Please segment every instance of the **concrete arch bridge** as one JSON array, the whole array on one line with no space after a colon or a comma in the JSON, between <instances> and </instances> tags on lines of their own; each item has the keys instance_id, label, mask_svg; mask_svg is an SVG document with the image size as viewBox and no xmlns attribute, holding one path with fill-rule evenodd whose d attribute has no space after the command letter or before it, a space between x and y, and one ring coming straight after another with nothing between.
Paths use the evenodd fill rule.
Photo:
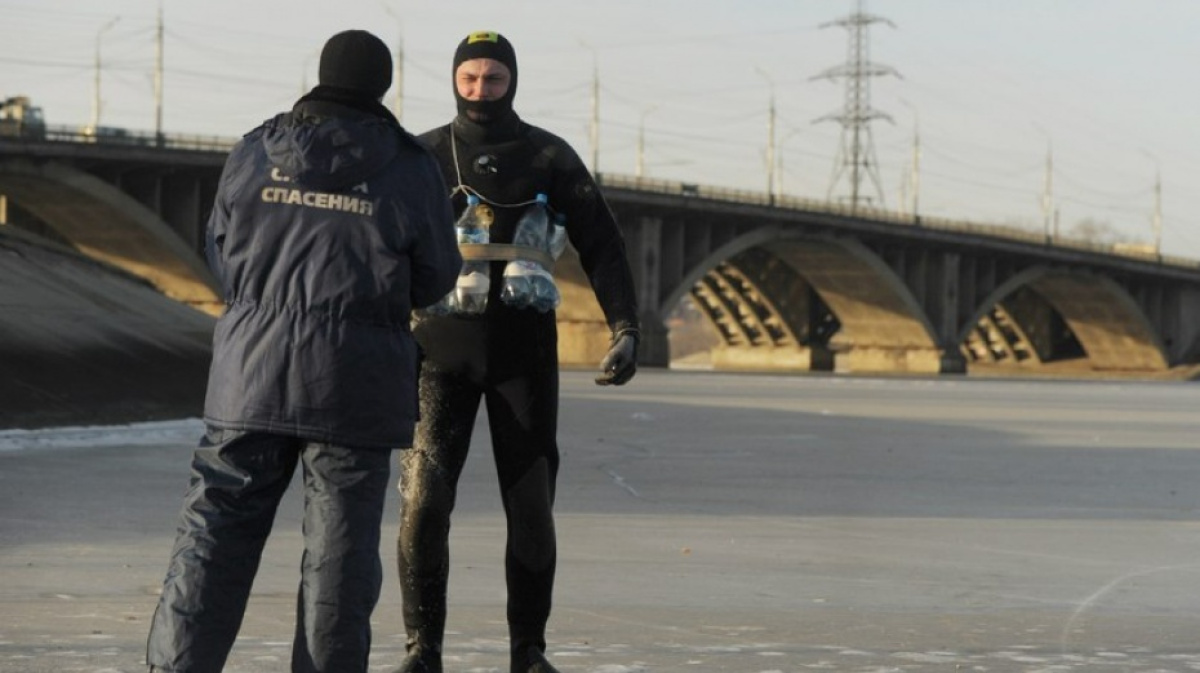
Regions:
<instances>
[{"instance_id":1,"label":"concrete arch bridge","mask_svg":"<svg viewBox=\"0 0 1200 673\"><path fill-rule=\"evenodd\" d=\"M1151 372L1196 363L1200 357L1200 262L1077 241L1055 240L1028 230L904 216L882 211L851 210L823 203L724 189L605 176L604 189L623 226L635 269L645 325L660 329L683 298L688 296L720 335L712 360L717 368L945 373L1001 364L1035 368L1070 362L1073 370ZM662 338L651 333L646 344L651 361L666 361Z\"/></svg>"},{"instance_id":2,"label":"concrete arch bridge","mask_svg":"<svg viewBox=\"0 0 1200 673\"><path fill-rule=\"evenodd\" d=\"M668 320L687 297L718 335L712 361L716 368L941 373L1002 364L1039 368L1067 361L1094 371L1159 372L1200 362L1200 262L1061 240L1010 228L903 217L885 211L850 211L827 204L739 191L602 174L602 186L625 232L645 327L641 359L650 366L670 363ZM50 128L42 138L0 138L0 195L4 196L3 220L48 236L147 279L168 296L216 314L221 300L201 257L202 235L229 140L125 134L111 138L83 137L71 130ZM565 363L594 365L607 347L607 332L576 260L569 253L556 270L565 290L560 316L560 355Z\"/></svg>"}]
</instances>

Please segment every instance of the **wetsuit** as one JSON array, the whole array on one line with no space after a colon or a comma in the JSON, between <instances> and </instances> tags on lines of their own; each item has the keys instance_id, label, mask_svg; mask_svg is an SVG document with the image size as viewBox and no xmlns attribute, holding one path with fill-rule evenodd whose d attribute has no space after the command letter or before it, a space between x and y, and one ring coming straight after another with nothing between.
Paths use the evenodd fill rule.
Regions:
<instances>
[{"instance_id":1,"label":"wetsuit","mask_svg":"<svg viewBox=\"0 0 1200 673\"><path fill-rule=\"evenodd\" d=\"M523 670L517 659L531 647L545 651L545 628L550 611L556 555L552 509L559 458L556 436L559 391L555 313L507 307L499 298L504 262L491 262L491 294L483 316L418 316L413 331L425 354L419 385L420 418L413 448L402 455L402 507L398 560L409 649L440 652L446 616L449 526L458 481L468 453L472 430L481 400L486 402L496 464L508 527L505 559L508 596L507 612L515 670ZM566 216L565 226L614 335L637 330L637 308L622 236L608 207L578 155L559 137L525 123L512 112L483 126L460 114L451 124L421 135L437 157L448 185L455 187L454 206L457 214L465 208L464 188L481 196L496 212L490 231L492 243L511 243L517 220L539 192L548 194L551 209Z\"/></svg>"}]
</instances>

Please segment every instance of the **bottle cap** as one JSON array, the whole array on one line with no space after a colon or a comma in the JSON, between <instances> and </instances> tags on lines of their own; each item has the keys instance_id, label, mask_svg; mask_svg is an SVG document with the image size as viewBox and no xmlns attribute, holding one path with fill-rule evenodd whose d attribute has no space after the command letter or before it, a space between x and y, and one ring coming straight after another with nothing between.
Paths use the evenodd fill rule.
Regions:
<instances>
[{"instance_id":1,"label":"bottle cap","mask_svg":"<svg viewBox=\"0 0 1200 673\"><path fill-rule=\"evenodd\" d=\"M489 278L481 272L477 271L472 271L470 273L460 276L457 283L457 287L478 293L483 293L487 291L489 284Z\"/></svg>"}]
</instances>

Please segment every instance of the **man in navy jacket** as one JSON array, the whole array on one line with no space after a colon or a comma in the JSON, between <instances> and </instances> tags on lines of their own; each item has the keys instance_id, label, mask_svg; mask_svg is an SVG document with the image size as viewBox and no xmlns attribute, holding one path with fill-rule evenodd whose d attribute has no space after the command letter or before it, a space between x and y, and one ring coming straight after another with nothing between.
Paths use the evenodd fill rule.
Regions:
<instances>
[{"instance_id":1,"label":"man in navy jacket","mask_svg":"<svg viewBox=\"0 0 1200 673\"><path fill-rule=\"evenodd\" d=\"M417 414L418 348L410 330L410 311L432 304L452 288L461 266L446 189L437 162L379 102L391 84L391 55L383 42L366 31L347 31L330 37L321 54L319 85L293 106L247 134L230 153L207 230L207 258L223 289L227 309L217 323L204 416L208 431L194 454L175 545L149 637L147 658L154 671L220 672L234 642L277 505L298 463L304 464L305 538L291 671L365 672L370 646L369 619L377 601L382 580L379 544L382 510L389 481L390 449L410 446Z\"/></svg>"}]
</instances>

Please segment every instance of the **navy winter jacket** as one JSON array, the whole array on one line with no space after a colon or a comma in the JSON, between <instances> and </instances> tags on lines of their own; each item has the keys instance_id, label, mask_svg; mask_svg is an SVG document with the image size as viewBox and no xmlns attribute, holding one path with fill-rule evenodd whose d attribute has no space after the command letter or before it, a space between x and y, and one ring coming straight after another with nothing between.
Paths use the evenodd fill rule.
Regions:
<instances>
[{"instance_id":1,"label":"navy winter jacket","mask_svg":"<svg viewBox=\"0 0 1200 673\"><path fill-rule=\"evenodd\" d=\"M437 162L413 137L390 121L330 102L302 101L289 113L279 114L245 136L233 149L224 168L207 231L206 256L223 289L227 309L217 322L204 421L218 427L281 434L347 446L392 448L410 446L417 410L418 349L409 328L411 310L433 304L452 288L461 266L447 193Z\"/></svg>"}]
</instances>

